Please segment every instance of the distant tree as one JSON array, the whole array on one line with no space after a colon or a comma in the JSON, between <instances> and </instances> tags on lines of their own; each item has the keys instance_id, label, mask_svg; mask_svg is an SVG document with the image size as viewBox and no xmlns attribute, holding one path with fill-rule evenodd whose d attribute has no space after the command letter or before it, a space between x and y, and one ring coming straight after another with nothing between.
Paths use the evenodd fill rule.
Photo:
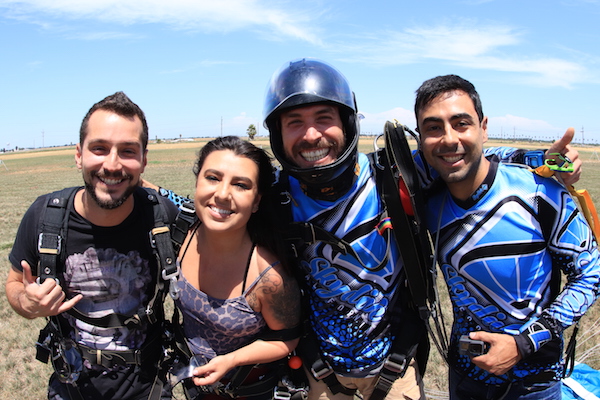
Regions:
<instances>
[{"instance_id":1,"label":"distant tree","mask_svg":"<svg viewBox=\"0 0 600 400\"><path fill-rule=\"evenodd\" d=\"M256 128L254 124L250 124L246 132L249 139L249 140L253 140L257 133Z\"/></svg>"}]
</instances>

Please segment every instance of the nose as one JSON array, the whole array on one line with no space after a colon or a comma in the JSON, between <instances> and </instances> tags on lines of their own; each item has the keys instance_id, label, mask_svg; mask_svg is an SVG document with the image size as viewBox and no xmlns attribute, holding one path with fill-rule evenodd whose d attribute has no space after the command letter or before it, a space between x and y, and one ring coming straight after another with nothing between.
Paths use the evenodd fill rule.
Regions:
<instances>
[{"instance_id":1,"label":"nose","mask_svg":"<svg viewBox=\"0 0 600 400\"><path fill-rule=\"evenodd\" d=\"M451 126L445 126L444 129L444 133L442 136L441 140L444 144L449 145L458 143L459 139L459 132L458 132Z\"/></svg>"},{"instance_id":2,"label":"nose","mask_svg":"<svg viewBox=\"0 0 600 400\"><path fill-rule=\"evenodd\" d=\"M116 171L121 169L122 168L120 156L119 155L117 149L112 149L109 154L105 157L103 165L104 169L110 171Z\"/></svg>"},{"instance_id":3,"label":"nose","mask_svg":"<svg viewBox=\"0 0 600 400\"><path fill-rule=\"evenodd\" d=\"M322 137L322 132L313 125L309 125L307 129L304 136L305 141L312 143L318 142Z\"/></svg>"},{"instance_id":4,"label":"nose","mask_svg":"<svg viewBox=\"0 0 600 400\"><path fill-rule=\"evenodd\" d=\"M221 182L217 187L215 191L215 198L219 200L225 200L229 199L231 192L230 194L230 189L229 185L224 182Z\"/></svg>"}]
</instances>

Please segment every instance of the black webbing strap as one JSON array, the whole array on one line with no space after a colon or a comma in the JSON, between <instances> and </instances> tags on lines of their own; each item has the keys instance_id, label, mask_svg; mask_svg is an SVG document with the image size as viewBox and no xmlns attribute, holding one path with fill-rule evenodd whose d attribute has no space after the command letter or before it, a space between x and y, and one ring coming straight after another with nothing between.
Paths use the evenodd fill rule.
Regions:
<instances>
[{"instance_id":1,"label":"black webbing strap","mask_svg":"<svg viewBox=\"0 0 600 400\"><path fill-rule=\"evenodd\" d=\"M140 327L143 319L140 315L140 312L131 316L115 313L109 314L102 317L91 317L81 312L74 308L67 311L68 314L88 324L104 328L110 328L114 329L123 327L127 327L129 329L135 329ZM146 313L142 311L141 315L145 315Z\"/></svg>"},{"instance_id":2,"label":"black webbing strap","mask_svg":"<svg viewBox=\"0 0 600 400\"><path fill-rule=\"evenodd\" d=\"M178 297L177 281L180 270L171 239L171 233L168 220L166 220L166 214L158 199L158 195L154 190L148 189L144 189L148 192L147 197L153 206L154 218L154 226L150 233L150 242L156 254L158 264L161 269L161 277L169 287L169 291L174 300Z\"/></svg>"},{"instance_id":3,"label":"black webbing strap","mask_svg":"<svg viewBox=\"0 0 600 400\"><path fill-rule=\"evenodd\" d=\"M39 267L37 273L41 284L48 278L57 279L57 266L60 261L62 248L66 243L67 208L73 196L81 188L77 187L71 187L50 194L46 205L43 209L40 219L40 229L38 239Z\"/></svg>"},{"instance_id":4,"label":"black webbing strap","mask_svg":"<svg viewBox=\"0 0 600 400\"><path fill-rule=\"evenodd\" d=\"M223 386L219 387L216 391L226 394L232 398L256 396L268 393L272 395L279 382L279 376L278 372L280 364L284 360L279 360L269 364L247 365L239 366L229 382ZM244 381L248 378L255 368L266 368L265 373L262 373L261 378L256 382L244 384Z\"/></svg>"},{"instance_id":5,"label":"black webbing strap","mask_svg":"<svg viewBox=\"0 0 600 400\"><path fill-rule=\"evenodd\" d=\"M345 386L339 382L333 369L327 361L319 357L312 364L310 368L311 373L315 379L323 381L334 395L340 393L350 396L352 396L356 393L356 389L351 389Z\"/></svg>"},{"instance_id":6,"label":"black webbing strap","mask_svg":"<svg viewBox=\"0 0 600 400\"><path fill-rule=\"evenodd\" d=\"M296 241L301 242L307 245L313 244L317 242L322 242L330 245L340 251L343 255L352 254L356 259L360 260L349 243L339 238L330 232L317 225L305 222L291 222L286 231L286 240Z\"/></svg>"},{"instance_id":7,"label":"black webbing strap","mask_svg":"<svg viewBox=\"0 0 600 400\"><path fill-rule=\"evenodd\" d=\"M194 204L190 201L191 202L183 202L179 207L179 212L176 219L174 224L172 225L171 238L178 251L186 238L191 226L199 220L195 212Z\"/></svg>"},{"instance_id":8,"label":"black webbing strap","mask_svg":"<svg viewBox=\"0 0 600 400\"><path fill-rule=\"evenodd\" d=\"M337 378L333 369L327 361L321 357L320 347L317 339L312 329L308 320L305 320L304 327L304 334L298 345L297 352L301 357L305 366L314 379L323 381L334 395L340 393L351 396L355 394L356 390L348 388L341 384Z\"/></svg>"}]
</instances>

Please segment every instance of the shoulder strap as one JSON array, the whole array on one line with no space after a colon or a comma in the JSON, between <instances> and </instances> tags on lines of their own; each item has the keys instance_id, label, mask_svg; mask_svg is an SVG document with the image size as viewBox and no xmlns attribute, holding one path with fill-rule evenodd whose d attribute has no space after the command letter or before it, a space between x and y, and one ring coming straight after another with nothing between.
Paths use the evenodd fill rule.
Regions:
<instances>
[{"instance_id":1,"label":"shoulder strap","mask_svg":"<svg viewBox=\"0 0 600 400\"><path fill-rule=\"evenodd\" d=\"M81 187L71 187L54 192L49 195L46 205L43 209L40 217L38 243L39 261L38 277L41 283L48 278L57 279L57 267L64 258L63 247L66 243L69 206L72 207L74 195Z\"/></svg>"}]
</instances>

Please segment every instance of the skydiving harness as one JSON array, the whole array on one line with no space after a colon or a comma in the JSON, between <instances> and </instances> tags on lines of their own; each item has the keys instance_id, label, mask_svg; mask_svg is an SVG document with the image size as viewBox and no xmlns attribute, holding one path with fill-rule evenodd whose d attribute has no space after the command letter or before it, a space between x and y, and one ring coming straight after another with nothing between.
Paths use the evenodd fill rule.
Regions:
<instances>
[{"instance_id":1,"label":"skydiving harness","mask_svg":"<svg viewBox=\"0 0 600 400\"><path fill-rule=\"evenodd\" d=\"M438 310L437 294L433 277L436 271L426 226L421 220L425 204L410 150L402 125L388 121L385 126L384 135L386 144L385 149L378 149L373 153L368 154L372 171L375 175L376 185L385 209L376 228L381 232L387 228L392 228L402 257L411 300L399 296L391 301L389 310L392 329L396 336L391 350L378 375L378 379L370 399L380 400L386 397L395 380L404 375L412 359L416 357L422 374L424 374L429 347L427 332L435 336L428 321L432 315L438 329L435 333L443 338L434 341L443 355L447 354L447 341ZM283 221L289 221L283 234L291 246L293 256L299 257L306 246L319 242L327 244L344 255L350 254L364 265L349 243L321 227L309 222L292 222L292 198L289 192L289 180L283 170L279 179L281 201L284 211ZM307 368L317 380L323 380L333 394L342 393L352 396L356 391L343 386L337 379L333 369L327 360L321 357L318 342L306 318L305 332L298 348ZM406 310L408 304L417 309L412 317L414 323L407 323L411 316ZM305 282L305 278L299 271L298 282Z\"/></svg>"},{"instance_id":2,"label":"skydiving harness","mask_svg":"<svg viewBox=\"0 0 600 400\"><path fill-rule=\"evenodd\" d=\"M207 394L215 394L221 397L234 399L240 397L257 397L266 399L285 400L305 400L308 392L308 384L298 379L298 368L290 367L289 356L273 362L265 364L242 365L236 368L231 376L210 386L195 386L189 379L195 366L200 366L208 360L194 365L194 358L184 333L179 311L176 306L166 332L167 345L166 350L165 369L169 370L169 376L172 387L183 380L184 392L187 398L192 398L191 389ZM195 210L194 205L191 201L185 201L179 206L180 211L172 227L171 238L178 254L190 229L199 223ZM269 330L260 336L257 340L272 341L288 341L300 337L300 327L275 331Z\"/></svg>"},{"instance_id":3,"label":"skydiving harness","mask_svg":"<svg viewBox=\"0 0 600 400\"><path fill-rule=\"evenodd\" d=\"M66 312L77 319L94 326L105 328L115 328L124 327L131 330L139 329L148 324L163 323L163 303L167 290L174 299L178 296L178 289L176 285L179 270L171 240L168 217L154 190L142 188L136 188L146 196L139 196L146 202L141 206L148 219L148 208L152 207L154 226L148 234L153 253L161 270L156 279L155 289L150 301L133 315L126 315L114 313L101 317L91 317L73 308ZM48 324L41 330L36 346L36 359L47 364L50 357L58 378L61 382L75 385L83 369L83 358L94 364L110 368L116 365L139 365L146 362L154 362L157 368L160 360L161 346L159 337L154 338L140 349L120 351L110 351L89 348L75 343L68 336L66 322L57 316L48 317ZM40 216L38 243L39 261L38 282L42 283L46 279L58 279L59 266L63 268L66 258L65 249L67 238L69 214L73 210L74 198L80 187L70 187L50 194ZM159 399L162 385L155 385L149 399Z\"/></svg>"}]
</instances>

